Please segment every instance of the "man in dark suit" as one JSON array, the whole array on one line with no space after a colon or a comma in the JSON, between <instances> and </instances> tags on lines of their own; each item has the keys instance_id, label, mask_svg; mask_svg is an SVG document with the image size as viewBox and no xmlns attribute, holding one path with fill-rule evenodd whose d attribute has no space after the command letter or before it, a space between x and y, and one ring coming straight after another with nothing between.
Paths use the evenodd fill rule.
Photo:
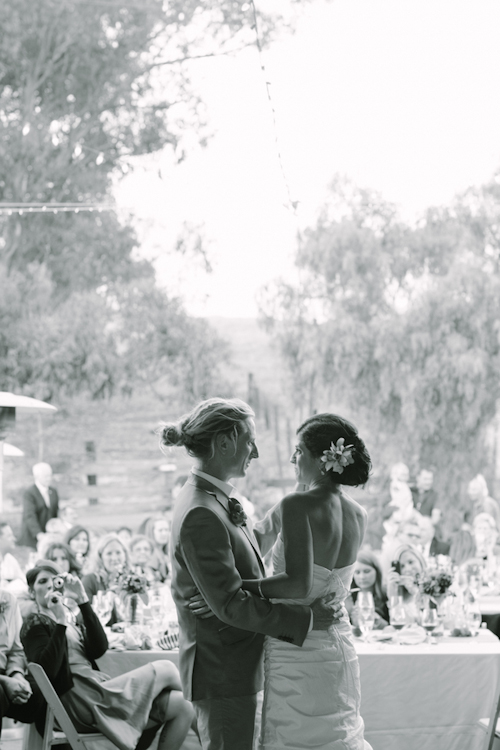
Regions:
<instances>
[{"instance_id":1,"label":"man in dark suit","mask_svg":"<svg viewBox=\"0 0 500 750\"><path fill-rule=\"evenodd\" d=\"M58 506L59 500L57 490L50 486L52 478L52 471L50 465L46 463L38 463L33 466L34 485L25 491L23 499L23 511L20 536L18 540L18 544L36 549L39 536L45 532L47 521L58 516Z\"/></svg>"},{"instance_id":2,"label":"man in dark suit","mask_svg":"<svg viewBox=\"0 0 500 750\"><path fill-rule=\"evenodd\" d=\"M416 486L411 487L414 508L424 516L432 517L437 501L437 495L435 491L432 487L433 483L433 472L426 469L422 469L417 476Z\"/></svg>"},{"instance_id":3,"label":"man in dark suit","mask_svg":"<svg viewBox=\"0 0 500 750\"><path fill-rule=\"evenodd\" d=\"M183 421L181 430L164 428L163 445L184 444L196 458L196 465L177 499L174 511L171 538L172 562L172 591L178 612L180 628L180 671L185 696L192 701L196 712L203 750L252 750L255 730L256 695L263 685L263 643L265 634L301 646L310 629L325 630L332 624L335 614L329 606L317 600L311 608L301 605L275 604L241 589L241 579L264 578L265 572L257 540L229 479L244 476L251 460L258 457L253 413L249 406L238 400L211 399L197 406ZM193 600L199 592L215 616L197 618Z\"/></svg>"}]
</instances>

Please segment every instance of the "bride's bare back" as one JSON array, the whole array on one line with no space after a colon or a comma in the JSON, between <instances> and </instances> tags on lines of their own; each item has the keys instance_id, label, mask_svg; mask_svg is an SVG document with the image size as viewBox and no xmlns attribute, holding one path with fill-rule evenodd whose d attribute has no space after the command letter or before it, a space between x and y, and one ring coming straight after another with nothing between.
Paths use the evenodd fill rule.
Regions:
<instances>
[{"instance_id":1,"label":"bride's bare back","mask_svg":"<svg viewBox=\"0 0 500 750\"><path fill-rule=\"evenodd\" d=\"M311 531L314 563L328 569L345 567L355 562L359 548L362 542L366 525L366 511L357 503L339 490L338 492L329 492L323 488L304 493L307 497L307 514Z\"/></svg>"},{"instance_id":2,"label":"bride's bare back","mask_svg":"<svg viewBox=\"0 0 500 750\"><path fill-rule=\"evenodd\" d=\"M359 504L346 495L340 490L323 485L307 491L294 493L285 497L282 503L282 530L288 571L292 565L295 568L299 561L302 566L313 563L328 569L340 568L354 563L365 532L367 513Z\"/></svg>"}]
</instances>

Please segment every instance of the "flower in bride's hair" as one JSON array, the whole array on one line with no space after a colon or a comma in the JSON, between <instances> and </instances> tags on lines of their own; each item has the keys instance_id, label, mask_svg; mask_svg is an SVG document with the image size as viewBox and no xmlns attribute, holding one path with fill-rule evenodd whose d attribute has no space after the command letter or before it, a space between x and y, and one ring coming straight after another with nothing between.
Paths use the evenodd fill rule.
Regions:
<instances>
[{"instance_id":1,"label":"flower in bride's hair","mask_svg":"<svg viewBox=\"0 0 500 750\"><path fill-rule=\"evenodd\" d=\"M352 444L345 446L345 439L341 436L336 443L332 442L330 448L324 451L321 460L324 464L323 469L326 472L331 470L336 473L342 474L345 468L349 465L355 463L352 454L355 448Z\"/></svg>"}]
</instances>

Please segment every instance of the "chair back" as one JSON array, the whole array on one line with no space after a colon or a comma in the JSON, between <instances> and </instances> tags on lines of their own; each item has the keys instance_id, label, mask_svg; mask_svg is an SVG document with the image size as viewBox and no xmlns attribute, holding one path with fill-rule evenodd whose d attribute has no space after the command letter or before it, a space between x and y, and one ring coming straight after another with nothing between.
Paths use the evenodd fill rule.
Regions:
<instances>
[{"instance_id":1,"label":"chair back","mask_svg":"<svg viewBox=\"0 0 500 750\"><path fill-rule=\"evenodd\" d=\"M481 723L486 730L486 738L483 746L484 750L496 750L499 743L495 744L495 740L498 736L496 733L497 727L497 723L500 713L500 690L498 690L496 695L495 700L489 720L481 719Z\"/></svg>"},{"instance_id":2,"label":"chair back","mask_svg":"<svg viewBox=\"0 0 500 750\"><path fill-rule=\"evenodd\" d=\"M108 748L114 748L114 744L100 733L79 734L75 728L65 708L41 665L32 662L28 664L28 668L47 703L47 710L43 742L41 750L49 750L53 744L69 744L73 750L88 750L88 747L96 741L103 741ZM63 735L58 732L55 736L53 731L54 717L62 731Z\"/></svg>"}]
</instances>

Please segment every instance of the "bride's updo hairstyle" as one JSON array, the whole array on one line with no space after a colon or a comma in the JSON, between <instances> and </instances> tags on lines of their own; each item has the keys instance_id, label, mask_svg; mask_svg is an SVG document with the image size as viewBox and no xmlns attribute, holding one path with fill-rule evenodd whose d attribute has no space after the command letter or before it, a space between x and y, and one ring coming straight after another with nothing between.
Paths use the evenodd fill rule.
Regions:
<instances>
[{"instance_id":1,"label":"bride's updo hairstyle","mask_svg":"<svg viewBox=\"0 0 500 750\"><path fill-rule=\"evenodd\" d=\"M177 422L163 423L158 431L160 438L160 448L163 453L165 448L173 446L184 446L191 456L201 459L208 459L213 458L215 451L215 440L218 434L230 434L236 428L239 435L243 421L255 416L251 407L240 399L233 399L211 398L200 403L190 412L180 418Z\"/></svg>"},{"instance_id":2,"label":"bride's updo hairstyle","mask_svg":"<svg viewBox=\"0 0 500 750\"><path fill-rule=\"evenodd\" d=\"M332 443L336 444L339 438L344 438L344 446L353 445L352 457L354 462L344 467L342 474L331 470L326 473L334 484L353 486L364 485L368 480L371 468L371 459L363 441L358 435L356 427L347 420L337 415L329 413L322 413L309 418L298 428L297 435L301 437L304 443L313 456L320 458L326 450L330 449Z\"/></svg>"}]
</instances>

